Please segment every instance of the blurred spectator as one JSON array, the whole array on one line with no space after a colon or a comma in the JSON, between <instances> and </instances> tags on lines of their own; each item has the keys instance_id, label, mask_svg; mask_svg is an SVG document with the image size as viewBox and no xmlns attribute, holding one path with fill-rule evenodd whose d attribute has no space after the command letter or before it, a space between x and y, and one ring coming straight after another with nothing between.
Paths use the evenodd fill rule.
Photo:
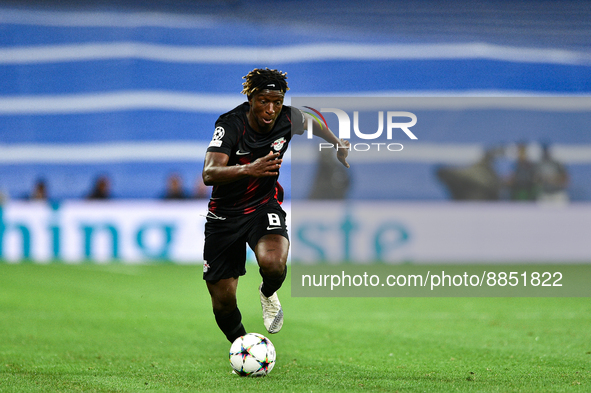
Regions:
<instances>
[{"instance_id":1,"label":"blurred spectator","mask_svg":"<svg viewBox=\"0 0 591 393\"><path fill-rule=\"evenodd\" d=\"M172 200L187 199L184 190L183 191L182 179L179 174L173 173L168 177L166 185L166 190L165 194L163 198L168 200Z\"/></svg>"},{"instance_id":2,"label":"blurred spectator","mask_svg":"<svg viewBox=\"0 0 591 393\"><path fill-rule=\"evenodd\" d=\"M109 179L105 176L99 176L96 180L92 191L88 194L87 199L95 200L96 199L110 199L110 183Z\"/></svg>"},{"instance_id":3,"label":"blurred spectator","mask_svg":"<svg viewBox=\"0 0 591 393\"><path fill-rule=\"evenodd\" d=\"M1 205L8 202L10 199L7 193L6 193L2 190L0 190L0 205Z\"/></svg>"},{"instance_id":4,"label":"blurred spectator","mask_svg":"<svg viewBox=\"0 0 591 393\"><path fill-rule=\"evenodd\" d=\"M349 171L338 161L332 149L322 149L319 154L315 178L312 187L309 199L329 199L336 200L345 198L349 189L350 183Z\"/></svg>"},{"instance_id":5,"label":"blurred spectator","mask_svg":"<svg viewBox=\"0 0 591 393\"><path fill-rule=\"evenodd\" d=\"M533 162L531 162L527 156L527 146L523 143L518 144L517 160L511 177L509 180L508 184L511 194L511 199L517 201L534 201L536 196L535 181L535 166Z\"/></svg>"},{"instance_id":6,"label":"blurred spectator","mask_svg":"<svg viewBox=\"0 0 591 393\"><path fill-rule=\"evenodd\" d=\"M36 181L32 194L29 197L30 200L47 200L47 189L45 180L41 179L40 179Z\"/></svg>"},{"instance_id":7,"label":"blurred spectator","mask_svg":"<svg viewBox=\"0 0 591 393\"><path fill-rule=\"evenodd\" d=\"M209 198L209 190L207 186L203 183L203 180L201 176L198 176L195 183L195 187L193 197L196 199L202 199Z\"/></svg>"},{"instance_id":8,"label":"blurred spectator","mask_svg":"<svg viewBox=\"0 0 591 393\"><path fill-rule=\"evenodd\" d=\"M453 200L500 200L501 181L494 167L494 162L497 156L502 153L502 149L498 148L492 148L487 150L479 161L472 165L465 167L442 167L437 170L437 176L441 182L447 186Z\"/></svg>"},{"instance_id":9,"label":"blurred spectator","mask_svg":"<svg viewBox=\"0 0 591 393\"><path fill-rule=\"evenodd\" d=\"M568 174L564 165L552 158L548 144L543 146L543 150L542 157L536 168L535 177L535 182L538 190L537 199L541 201L566 203L570 200L566 190L569 179Z\"/></svg>"}]
</instances>

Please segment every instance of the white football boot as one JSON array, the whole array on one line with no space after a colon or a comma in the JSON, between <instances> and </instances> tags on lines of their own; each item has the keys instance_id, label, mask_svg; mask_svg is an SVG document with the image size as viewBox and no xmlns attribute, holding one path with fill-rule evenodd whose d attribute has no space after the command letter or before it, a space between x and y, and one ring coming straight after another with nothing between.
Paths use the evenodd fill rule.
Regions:
<instances>
[{"instance_id":1,"label":"white football boot","mask_svg":"<svg viewBox=\"0 0 591 393\"><path fill-rule=\"evenodd\" d=\"M261 291L262 283L260 284L259 290L262 309L264 325L268 332L272 334L279 332L281 330L283 323L283 313L281 305L278 298L277 294L275 293L269 297L264 296Z\"/></svg>"}]
</instances>

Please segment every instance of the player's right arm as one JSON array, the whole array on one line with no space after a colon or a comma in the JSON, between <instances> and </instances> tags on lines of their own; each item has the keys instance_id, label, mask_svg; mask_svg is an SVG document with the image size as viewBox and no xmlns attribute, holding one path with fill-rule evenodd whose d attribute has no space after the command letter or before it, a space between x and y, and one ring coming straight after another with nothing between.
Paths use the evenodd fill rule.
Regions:
<instances>
[{"instance_id":1,"label":"player's right arm","mask_svg":"<svg viewBox=\"0 0 591 393\"><path fill-rule=\"evenodd\" d=\"M229 157L227 154L219 152L207 152L205 158L202 176L204 184L209 186L226 184L247 177L261 177L274 176L278 175L278 171L281 166L282 160L278 158L280 154L271 152L267 155L245 165L238 165L228 166Z\"/></svg>"}]
</instances>

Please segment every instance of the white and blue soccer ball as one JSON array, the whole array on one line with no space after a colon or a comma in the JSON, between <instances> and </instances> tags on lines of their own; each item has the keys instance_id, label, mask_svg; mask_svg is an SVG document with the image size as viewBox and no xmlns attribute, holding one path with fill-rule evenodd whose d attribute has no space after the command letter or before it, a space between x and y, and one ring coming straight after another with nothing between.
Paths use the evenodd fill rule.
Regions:
<instances>
[{"instance_id":1,"label":"white and blue soccer ball","mask_svg":"<svg viewBox=\"0 0 591 393\"><path fill-rule=\"evenodd\" d=\"M229 358L232 367L238 375L245 376L265 376L272 370L275 364L276 356L275 348L271 341L266 337L257 333L249 333L236 339L232 344L230 349Z\"/></svg>"}]
</instances>

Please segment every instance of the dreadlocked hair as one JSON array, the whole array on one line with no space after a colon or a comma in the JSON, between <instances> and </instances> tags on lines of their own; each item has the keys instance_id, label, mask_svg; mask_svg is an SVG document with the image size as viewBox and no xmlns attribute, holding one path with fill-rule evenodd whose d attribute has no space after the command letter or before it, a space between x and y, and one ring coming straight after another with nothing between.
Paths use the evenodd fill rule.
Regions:
<instances>
[{"instance_id":1,"label":"dreadlocked hair","mask_svg":"<svg viewBox=\"0 0 591 393\"><path fill-rule=\"evenodd\" d=\"M242 83L243 87L242 94L249 96L249 97L257 92L262 85L269 82L276 82L281 88L281 90L285 92L289 90L286 79L287 79L287 73L273 69L267 69L269 68L261 69L256 68L243 77L246 81Z\"/></svg>"}]
</instances>

